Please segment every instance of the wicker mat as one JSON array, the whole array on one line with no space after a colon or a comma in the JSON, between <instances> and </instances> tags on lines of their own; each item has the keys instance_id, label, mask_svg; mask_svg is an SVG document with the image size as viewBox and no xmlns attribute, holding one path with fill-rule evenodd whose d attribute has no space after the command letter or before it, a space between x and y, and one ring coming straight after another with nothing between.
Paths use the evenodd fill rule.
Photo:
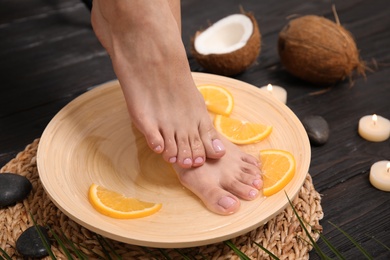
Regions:
<instances>
[{"instance_id":1,"label":"wicker mat","mask_svg":"<svg viewBox=\"0 0 390 260\"><path fill-rule=\"evenodd\" d=\"M119 255L124 259L184 259L183 254L191 259L239 259L232 249L223 242L204 246L180 249L166 249L148 248L126 244L99 236L76 223L63 214L50 200L43 188L38 175L36 164L36 155L39 139L37 139L13 159L0 169L0 173L9 172L25 176L33 183L33 189L29 197L22 202L10 207L0 209L0 246L10 256L14 259L22 259L15 248L16 240L24 230L33 225L30 212L38 224L50 227L52 231L68 238L86 255L91 259L106 258L105 251L110 245L114 260ZM309 240L289 205L285 210L262 226L246 234L231 240L236 246L251 259L270 259L268 255L254 243L262 245L281 259L308 259L311 248L307 241ZM317 230L322 231L319 221L323 216L320 195L314 188L310 174L308 174L299 195L292 201L298 213L309 225L307 229L316 241L319 237ZM60 247L53 238L52 249L58 259L67 259Z\"/></svg>"}]
</instances>

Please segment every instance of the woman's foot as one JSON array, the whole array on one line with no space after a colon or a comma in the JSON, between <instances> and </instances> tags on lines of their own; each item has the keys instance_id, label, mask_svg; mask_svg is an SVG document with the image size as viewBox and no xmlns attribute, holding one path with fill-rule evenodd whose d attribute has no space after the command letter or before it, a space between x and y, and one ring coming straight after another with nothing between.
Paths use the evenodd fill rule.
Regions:
<instances>
[{"instance_id":1,"label":"woman's foot","mask_svg":"<svg viewBox=\"0 0 390 260\"><path fill-rule=\"evenodd\" d=\"M182 168L198 167L204 164L206 158L220 159L225 153L225 148L220 140L209 116L203 99L193 81L184 47L181 39L180 26L180 1L169 2L165 0L156 1L151 4L144 0L120 1L106 1L94 0L92 11L92 24L98 38L109 54L113 63L114 70L122 87L129 113L135 125L144 135L150 148L157 153L161 153L164 159L168 162L177 164Z\"/></svg>"},{"instance_id":2,"label":"woman's foot","mask_svg":"<svg viewBox=\"0 0 390 260\"><path fill-rule=\"evenodd\" d=\"M235 145L226 140L222 140L226 145L226 154L218 160L208 160L202 167L185 169L175 166L174 167L179 179L182 184L200 198L209 210L218 214L225 215L234 213L240 208L240 202L239 198L247 200L253 200L258 196L259 192L263 185L258 160L252 156L243 152Z\"/></svg>"}]
</instances>

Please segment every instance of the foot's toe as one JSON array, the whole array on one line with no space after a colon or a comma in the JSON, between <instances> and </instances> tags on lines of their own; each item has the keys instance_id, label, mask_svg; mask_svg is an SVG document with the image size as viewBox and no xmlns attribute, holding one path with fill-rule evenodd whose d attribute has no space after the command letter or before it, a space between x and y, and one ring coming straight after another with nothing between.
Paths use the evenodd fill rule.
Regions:
<instances>
[{"instance_id":1,"label":"foot's toe","mask_svg":"<svg viewBox=\"0 0 390 260\"><path fill-rule=\"evenodd\" d=\"M192 167L198 167L203 165L205 161L205 154L204 147L201 141L199 136L194 137L196 138L191 138L190 141L191 150L193 163Z\"/></svg>"},{"instance_id":2,"label":"foot's toe","mask_svg":"<svg viewBox=\"0 0 390 260\"><path fill-rule=\"evenodd\" d=\"M251 186L257 189L261 189L263 185L263 181L261 175L259 174L253 174L255 175L245 173L241 173L237 180L238 180L244 184L250 186Z\"/></svg>"},{"instance_id":3,"label":"foot's toe","mask_svg":"<svg viewBox=\"0 0 390 260\"><path fill-rule=\"evenodd\" d=\"M241 159L242 159L242 161L246 162L255 166L258 168L261 166L261 162L253 156L248 154L244 154Z\"/></svg>"},{"instance_id":4,"label":"foot's toe","mask_svg":"<svg viewBox=\"0 0 390 260\"><path fill-rule=\"evenodd\" d=\"M177 157L178 153L176 141L174 135L175 134L167 134L165 135L164 136L164 146L165 148L162 154L163 159L166 161L170 163L176 163L177 161Z\"/></svg>"},{"instance_id":5,"label":"foot's toe","mask_svg":"<svg viewBox=\"0 0 390 260\"><path fill-rule=\"evenodd\" d=\"M165 148L164 144L164 140L160 132L159 131L147 130L149 131L144 131L143 133L146 139L148 145L154 152L159 154L163 153L163 152Z\"/></svg>"},{"instance_id":6,"label":"foot's toe","mask_svg":"<svg viewBox=\"0 0 390 260\"><path fill-rule=\"evenodd\" d=\"M184 137L184 135L182 136L177 135L176 139L177 143L177 148L178 152L177 159L177 163L180 167L184 168L188 168L192 167L193 163L192 151L188 140L188 136Z\"/></svg>"},{"instance_id":7,"label":"foot's toe","mask_svg":"<svg viewBox=\"0 0 390 260\"><path fill-rule=\"evenodd\" d=\"M203 202L208 209L213 212L222 215L228 215L234 213L238 211L240 207L240 200L236 197L230 193L223 189L218 187L213 188L208 190L203 190L202 193L198 193L194 192Z\"/></svg>"},{"instance_id":8,"label":"foot's toe","mask_svg":"<svg viewBox=\"0 0 390 260\"><path fill-rule=\"evenodd\" d=\"M239 180L235 179L224 181L221 183L223 188L229 192L230 192L240 198L247 200L251 200L255 199L258 195L259 194L259 190L253 186L253 182L256 179L252 178L252 180L249 176L245 176L247 177ZM248 184L244 183L248 181Z\"/></svg>"},{"instance_id":9,"label":"foot's toe","mask_svg":"<svg viewBox=\"0 0 390 260\"><path fill-rule=\"evenodd\" d=\"M207 158L218 159L225 155L226 151L224 144L221 139L217 138L206 138L208 139L203 139L203 143L205 148Z\"/></svg>"},{"instance_id":10,"label":"foot's toe","mask_svg":"<svg viewBox=\"0 0 390 260\"><path fill-rule=\"evenodd\" d=\"M202 125L201 124L200 131L201 139L203 143L206 155L207 158L218 159L225 155L226 151L224 144L220 137L218 133L212 125L207 125L202 127Z\"/></svg>"}]
</instances>

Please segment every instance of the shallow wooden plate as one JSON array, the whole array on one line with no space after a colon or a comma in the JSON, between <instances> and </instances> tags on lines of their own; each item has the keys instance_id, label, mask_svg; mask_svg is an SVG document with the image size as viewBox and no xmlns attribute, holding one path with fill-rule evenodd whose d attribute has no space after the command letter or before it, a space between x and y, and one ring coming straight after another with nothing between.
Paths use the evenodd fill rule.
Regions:
<instances>
[{"instance_id":1,"label":"shallow wooden plate","mask_svg":"<svg viewBox=\"0 0 390 260\"><path fill-rule=\"evenodd\" d=\"M54 203L67 215L76 222L97 233L116 240L137 245L166 248L175 248L197 246L218 242L244 234L265 223L288 205L286 194L291 198L296 196L303 183L310 164L310 147L307 135L300 121L289 108L254 86L230 78L200 73L193 73L196 84L215 84L228 88L234 96L235 104L231 117L273 125L273 132L267 139L259 143L239 147L257 157L260 149L273 148L288 150L296 157L297 169L294 179L282 191L270 197L261 197L251 202L243 201L239 212L229 216L221 216L208 211L199 199L181 185L171 167L149 149L143 137L132 125L128 115L120 87L116 80L97 87L80 96L66 106L54 117L45 130L41 138L37 155L38 170L44 188ZM160 202L164 205L158 213L144 218L127 220L118 220L100 214L88 203L87 192L92 182L120 192L147 201Z\"/></svg>"}]
</instances>

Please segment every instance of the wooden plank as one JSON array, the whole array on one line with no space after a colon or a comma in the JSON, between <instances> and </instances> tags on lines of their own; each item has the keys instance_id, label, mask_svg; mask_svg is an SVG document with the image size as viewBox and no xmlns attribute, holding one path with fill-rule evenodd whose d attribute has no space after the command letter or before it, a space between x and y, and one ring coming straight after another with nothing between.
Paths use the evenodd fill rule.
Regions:
<instances>
[{"instance_id":1,"label":"wooden plank","mask_svg":"<svg viewBox=\"0 0 390 260\"><path fill-rule=\"evenodd\" d=\"M80 1L76 0L56 1L36 1L22 0L18 1L8 0L2 0L0 3L0 28L7 24L35 18L45 16L65 10L76 10L82 8L86 9L84 5Z\"/></svg>"}]
</instances>

